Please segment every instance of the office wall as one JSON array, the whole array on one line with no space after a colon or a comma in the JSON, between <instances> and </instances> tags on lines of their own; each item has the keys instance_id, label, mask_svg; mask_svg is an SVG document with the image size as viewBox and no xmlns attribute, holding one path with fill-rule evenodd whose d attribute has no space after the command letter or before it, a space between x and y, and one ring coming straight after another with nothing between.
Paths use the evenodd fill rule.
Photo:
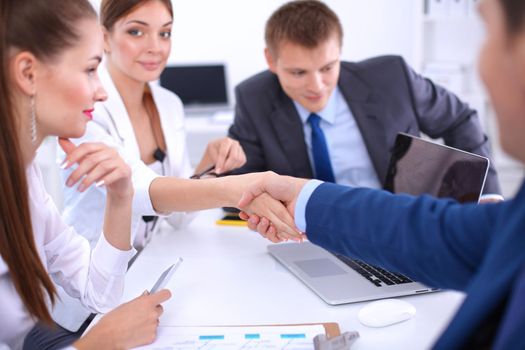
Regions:
<instances>
[{"instance_id":1,"label":"office wall","mask_svg":"<svg viewBox=\"0 0 525 350\"><path fill-rule=\"evenodd\" d=\"M227 64L230 95L235 85L249 76L266 68L263 55L264 43L263 36L265 22L272 12L286 1L282 0L253 0L249 1L233 0L173 0L174 10L173 43L170 63L208 63L223 62ZM418 19L422 12L422 0L326 0L325 2L338 14L343 24L345 33L343 49L343 59L356 60L375 55L393 53L402 55L412 64L416 63L417 51ZM100 0L93 0L92 3L98 8Z\"/></svg>"}]
</instances>

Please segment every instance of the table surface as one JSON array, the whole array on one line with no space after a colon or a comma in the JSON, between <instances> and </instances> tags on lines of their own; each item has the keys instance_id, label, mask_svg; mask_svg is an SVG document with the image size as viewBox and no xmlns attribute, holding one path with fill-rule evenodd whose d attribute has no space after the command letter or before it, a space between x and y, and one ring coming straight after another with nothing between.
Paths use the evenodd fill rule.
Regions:
<instances>
[{"instance_id":1,"label":"table surface","mask_svg":"<svg viewBox=\"0 0 525 350\"><path fill-rule=\"evenodd\" d=\"M188 227L175 230L164 222L160 230L143 251L127 273L123 301L129 300L151 288L164 269L176 261L180 255L185 260L167 285L172 293L172 298L164 304L164 313L159 324L173 326L233 325L251 325L338 322L342 332L358 330L361 336L351 349L424 349L430 347L454 314L464 297L462 293L446 291L421 295L409 296L402 298L415 306L417 313L411 320L383 328L371 328L361 325L357 318L357 313L366 302L334 306L328 305L267 253L267 245L271 243L245 227L221 226L215 224L215 220L221 217L223 211L217 210L202 211Z\"/></svg>"}]
</instances>

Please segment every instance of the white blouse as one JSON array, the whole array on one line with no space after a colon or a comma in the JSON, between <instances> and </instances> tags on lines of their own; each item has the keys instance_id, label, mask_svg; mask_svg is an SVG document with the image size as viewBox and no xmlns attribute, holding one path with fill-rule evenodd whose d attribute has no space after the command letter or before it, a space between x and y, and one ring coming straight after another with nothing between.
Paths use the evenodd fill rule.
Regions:
<instances>
[{"instance_id":1,"label":"white blouse","mask_svg":"<svg viewBox=\"0 0 525 350\"><path fill-rule=\"evenodd\" d=\"M124 278L128 261L132 257L134 250L124 251L119 250L108 243L103 233L92 251L87 240L64 223L53 201L44 188L41 175L37 165L33 163L28 167L27 174L31 217L36 247L44 266L52 278L54 282L63 287L68 294L80 300L86 307L94 312L106 312L118 304L122 295L124 284ZM34 324L17 293L11 280L8 268L4 260L0 256L0 349L7 346L14 349L21 348L25 336Z\"/></svg>"}]
</instances>

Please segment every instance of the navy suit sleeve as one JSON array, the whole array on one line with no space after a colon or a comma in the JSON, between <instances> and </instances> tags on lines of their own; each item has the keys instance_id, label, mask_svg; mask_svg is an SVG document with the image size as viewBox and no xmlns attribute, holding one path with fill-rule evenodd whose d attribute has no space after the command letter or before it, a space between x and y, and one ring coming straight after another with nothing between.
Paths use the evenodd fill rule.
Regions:
<instances>
[{"instance_id":1,"label":"navy suit sleeve","mask_svg":"<svg viewBox=\"0 0 525 350\"><path fill-rule=\"evenodd\" d=\"M490 150L488 138L483 131L476 111L472 109L455 95L438 85L416 73L401 58L401 63L405 73L409 88L414 110L417 116L420 130L432 138L443 138L445 144L490 158ZM496 172L492 164L484 188L484 193L501 193Z\"/></svg>"},{"instance_id":2,"label":"navy suit sleeve","mask_svg":"<svg viewBox=\"0 0 525 350\"><path fill-rule=\"evenodd\" d=\"M496 205L462 205L450 200L441 200L426 196L416 197L405 195L393 195L388 192L361 188L353 188L325 183L317 188L309 199L306 208L306 235L311 242L331 251L363 260L390 270L403 273L414 279L434 287L464 290L481 263L491 239L490 233L504 204Z\"/></svg>"}]
</instances>

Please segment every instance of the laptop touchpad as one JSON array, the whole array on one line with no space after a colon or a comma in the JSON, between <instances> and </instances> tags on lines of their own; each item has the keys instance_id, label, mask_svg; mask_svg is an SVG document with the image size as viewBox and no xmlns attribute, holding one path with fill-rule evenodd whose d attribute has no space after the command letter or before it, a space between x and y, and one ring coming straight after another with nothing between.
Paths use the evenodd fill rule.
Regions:
<instances>
[{"instance_id":1,"label":"laptop touchpad","mask_svg":"<svg viewBox=\"0 0 525 350\"><path fill-rule=\"evenodd\" d=\"M338 266L333 262L330 259L324 258L320 259L314 259L295 261L294 263L303 271L310 277L314 278L319 277L331 276L347 274L347 272Z\"/></svg>"}]
</instances>

